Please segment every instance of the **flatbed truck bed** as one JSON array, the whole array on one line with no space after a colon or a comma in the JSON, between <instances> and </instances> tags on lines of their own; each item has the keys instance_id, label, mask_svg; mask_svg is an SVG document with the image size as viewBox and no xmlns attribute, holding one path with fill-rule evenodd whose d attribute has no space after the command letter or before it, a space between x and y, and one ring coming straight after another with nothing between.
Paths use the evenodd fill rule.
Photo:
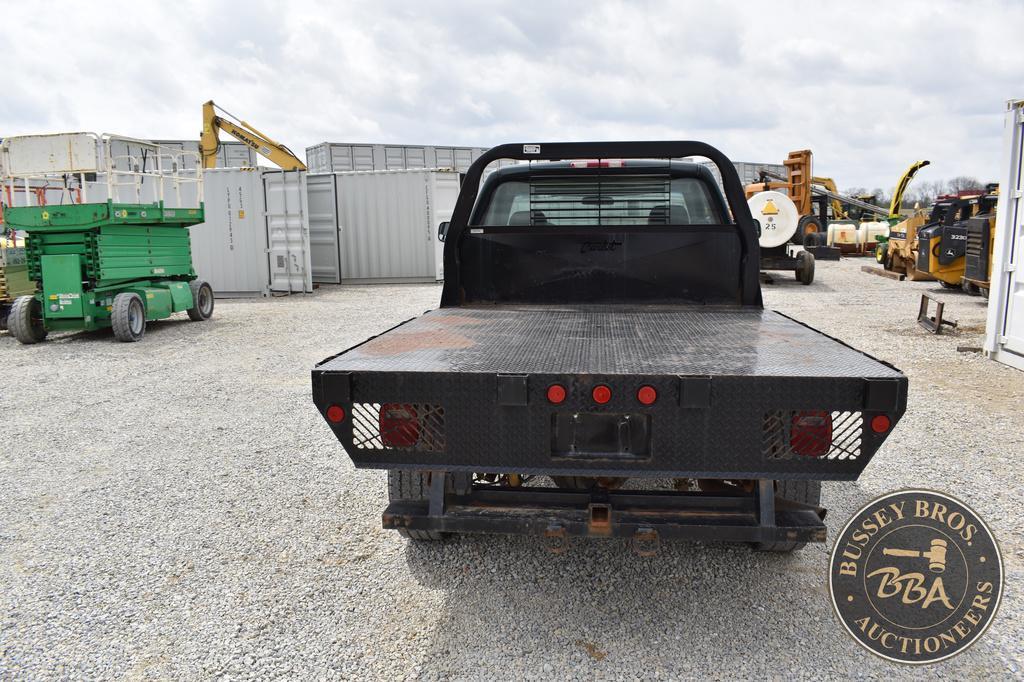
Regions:
<instances>
[{"instance_id":1,"label":"flatbed truck bed","mask_svg":"<svg viewBox=\"0 0 1024 682\"><path fill-rule=\"evenodd\" d=\"M558 550L573 535L630 537L639 552L651 551L662 538L743 541L783 552L825 538L820 480L856 480L907 408L907 379L896 369L780 313L762 309L759 282L757 232L733 166L719 151L699 143L561 143L550 145L506 145L490 151L469 169L450 225L444 225L446 278L440 307L321 362L311 372L314 404L357 467L389 470L389 501L382 523L414 539L433 540L453 532L525 533L543 536ZM606 160L698 156L710 157L723 176L724 199L706 168L673 162ZM501 158L532 160L587 159L505 167L480 184L485 164ZM668 491L653 484L666 479L673 483Z\"/></svg>"}]
</instances>

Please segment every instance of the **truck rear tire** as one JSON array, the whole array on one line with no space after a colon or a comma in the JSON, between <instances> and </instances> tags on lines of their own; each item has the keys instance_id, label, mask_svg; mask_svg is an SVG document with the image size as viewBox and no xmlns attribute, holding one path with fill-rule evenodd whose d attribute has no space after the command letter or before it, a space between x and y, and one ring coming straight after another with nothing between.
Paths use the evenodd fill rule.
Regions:
<instances>
[{"instance_id":1,"label":"truck rear tire","mask_svg":"<svg viewBox=\"0 0 1024 682\"><path fill-rule=\"evenodd\" d=\"M208 319L212 316L214 308L214 294L212 288L207 282L200 280L193 280L189 284L193 299L193 306L187 310L188 317L193 321L204 321Z\"/></svg>"},{"instance_id":2,"label":"truck rear tire","mask_svg":"<svg viewBox=\"0 0 1024 682\"><path fill-rule=\"evenodd\" d=\"M143 337L146 327L146 317L145 308L141 297L137 294L129 292L123 292L114 297L111 313L111 322L114 335L117 340L123 342L137 342Z\"/></svg>"},{"instance_id":3,"label":"truck rear tire","mask_svg":"<svg viewBox=\"0 0 1024 682\"><path fill-rule=\"evenodd\" d=\"M389 501L409 500L414 501L428 501L430 492L430 472L424 472L397 470L388 470L388 491ZM444 539L446 534L442 532L401 528L397 531L404 537L418 541L438 541Z\"/></svg>"},{"instance_id":4,"label":"truck rear tire","mask_svg":"<svg viewBox=\"0 0 1024 682\"><path fill-rule=\"evenodd\" d=\"M775 483L776 497L781 498L795 502L819 506L821 495L821 481L795 480L780 480ZM754 546L758 551L784 552L791 552L802 548L807 543L782 541L776 542L759 543Z\"/></svg>"},{"instance_id":5,"label":"truck rear tire","mask_svg":"<svg viewBox=\"0 0 1024 682\"><path fill-rule=\"evenodd\" d=\"M815 261L813 254L806 251L802 251L796 255L798 264L795 273L796 279L804 285L809 285L814 281Z\"/></svg>"},{"instance_id":6,"label":"truck rear tire","mask_svg":"<svg viewBox=\"0 0 1024 682\"><path fill-rule=\"evenodd\" d=\"M18 297L12 305L7 320L8 330L20 343L30 345L43 341L47 335L42 318L42 310L41 303L32 295Z\"/></svg>"}]
</instances>

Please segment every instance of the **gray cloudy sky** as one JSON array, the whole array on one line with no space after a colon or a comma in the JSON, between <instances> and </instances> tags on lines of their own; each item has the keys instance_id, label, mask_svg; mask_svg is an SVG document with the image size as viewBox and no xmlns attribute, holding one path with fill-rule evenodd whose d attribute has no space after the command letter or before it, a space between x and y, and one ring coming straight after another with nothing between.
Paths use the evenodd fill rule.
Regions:
<instances>
[{"instance_id":1,"label":"gray cloudy sky","mask_svg":"<svg viewBox=\"0 0 1024 682\"><path fill-rule=\"evenodd\" d=\"M496 2L140 2L54 3L44 11L32 2L4 2L3 94L0 98L0 134L89 130L152 138L196 138L201 125L200 104L209 98L297 150L322 141L479 145L516 141L671 138L710 141L735 160L780 162L789 150L810 147L815 153L815 173L835 177L840 186L890 187L911 161L926 157L934 163L918 177L936 179L966 174L990 181L998 172L1004 100L1024 97L1024 2L998 2L768 3L538 1Z\"/></svg>"}]
</instances>

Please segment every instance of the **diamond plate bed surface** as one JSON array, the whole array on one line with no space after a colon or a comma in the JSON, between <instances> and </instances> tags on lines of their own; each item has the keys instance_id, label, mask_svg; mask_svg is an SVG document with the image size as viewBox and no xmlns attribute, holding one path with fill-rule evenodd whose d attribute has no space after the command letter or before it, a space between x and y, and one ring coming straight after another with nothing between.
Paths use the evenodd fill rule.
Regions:
<instances>
[{"instance_id":1,"label":"diamond plate bed surface","mask_svg":"<svg viewBox=\"0 0 1024 682\"><path fill-rule=\"evenodd\" d=\"M446 308L431 311L320 364L318 370L362 372L574 373L891 378L902 376L897 370L774 311L737 307L600 306L499 306Z\"/></svg>"}]
</instances>

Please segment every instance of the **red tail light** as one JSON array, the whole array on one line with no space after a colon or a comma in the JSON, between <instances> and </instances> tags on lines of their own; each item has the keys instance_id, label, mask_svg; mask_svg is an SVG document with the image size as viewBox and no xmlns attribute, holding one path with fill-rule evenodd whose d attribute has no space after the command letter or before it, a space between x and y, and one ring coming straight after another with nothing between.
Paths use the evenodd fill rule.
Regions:
<instances>
[{"instance_id":1,"label":"red tail light","mask_svg":"<svg viewBox=\"0 0 1024 682\"><path fill-rule=\"evenodd\" d=\"M420 435L420 425L416 409L414 405L391 403L381 405L379 416L379 427L382 441L388 447L412 447L418 442Z\"/></svg>"},{"instance_id":2,"label":"red tail light","mask_svg":"<svg viewBox=\"0 0 1024 682\"><path fill-rule=\"evenodd\" d=\"M790 447L793 453L804 456L819 457L826 455L831 450L833 425L831 414L825 411L809 410L807 411L797 411L793 413L790 435Z\"/></svg>"},{"instance_id":3,"label":"red tail light","mask_svg":"<svg viewBox=\"0 0 1024 682\"><path fill-rule=\"evenodd\" d=\"M599 404L605 404L609 402L612 396L611 389L607 386L602 384L595 387L592 391L592 397L595 402Z\"/></svg>"},{"instance_id":4,"label":"red tail light","mask_svg":"<svg viewBox=\"0 0 1024 682\"><path fill-rule=\"evenodd\" d=\"M331 422L336 424L341 422L345 419L346 415L344 408L338 405L330 405L326 411L326 418Z\"/></svg>"}]
</instances>

